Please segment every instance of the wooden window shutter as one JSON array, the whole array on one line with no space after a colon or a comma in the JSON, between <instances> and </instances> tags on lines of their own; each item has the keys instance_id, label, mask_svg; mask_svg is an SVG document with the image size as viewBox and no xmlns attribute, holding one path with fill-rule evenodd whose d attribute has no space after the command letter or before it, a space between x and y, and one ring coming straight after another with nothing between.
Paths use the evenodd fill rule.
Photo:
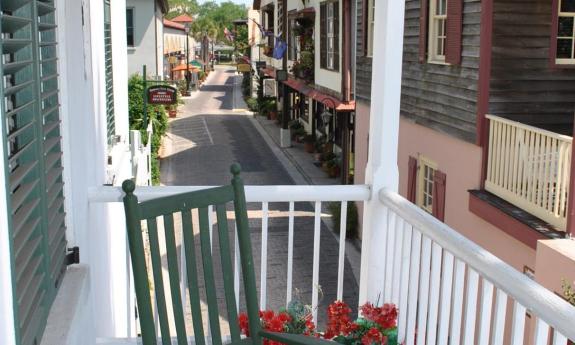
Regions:
<instances>
[{"instance_id":1,"label":"wooden window shutter","mask_svg":"<svg viewBox=\"0 0 575 345\"><path fill-rule=\"evenodd\" d=\"M427 53L428 29L429 7L429 0L420 0L420 22L419 45L419 62L423 64L426 60Z\"/></svg>"},{"instance_id":2,"label":"wooden window shutter","mask_svg":"<svg viewBox=\"0 0 575 345\"><path fill-rule=\"evenodd\" d=\"M418 162L417 158L410 156L408 163L408 172L407 199L413 203L417 202L416 201L416 190L417 172Z\"/></svg>"},{"instance_id":3,"label":"wooden window shutter","mask_svg":"<svg viewBox=\"0 0 575 345\"><path fill-rule=\"evenodd\" d=\"M332 6L335 6L333 11L334 15L334 70L339 72L340 56L340 24L339 26L340 11L339 2L334 2Z\"/></svg>"},{"instance_id":4,"label":"wooden window shutter","mask_svg":"<svg viewBox=\"0 0 575 345\"><path fill-rule=\"evenodd\" d=\"M552 69L556 66L557 48L558 26L559 4L559 0L552 0L552 9L551 32L551 38L549 54L549 64Z\"/></svg>"},{"instance_id":5,"label":"wooden window shutter","mask_svg":"<svg viewBox=\"0 0 575 345\"><path fill-rule=\"evenodd\" d=\"M438 170L435 170L433 180L433 192L432 213L435 217L441 221L444 221L445 216L446 182L446 174Z\"/></svg>"},{"instance_id":6,"label":"wooden window shutter","mask_svg":"<svg viewBox=\"0 0 575 345\"><path fill-rule=\"evenodd\" d=\"M447 3L446 39L445 60L446 62L454 65L458 65L461 63L462 41L463 0L448 0Z\"/></svg>"},{"instance_id":7,"label":"wooden window shutter","mask_svg":"<svg viewBox=\"0 0 575 345\"><path fill-rule=\"evenodd\" d=\"M48 314L64 275L66 264L66 248L62 158L59 105L57 54L57 30L55 18L55 1L2 1L0 7L2 18L0 48L3 53L0 68L3 81L0 85L0 96L2 103L2 120L5 126L0 134L5 150L4 156L0 156L7 168L6 183L9 221L9 240L12 251L9 255L12 263L15 295L14 314L16 325L15 333L19 344L40 344Z\"/></svg>"},{"instance_id":8,"label":"wooden window shutter","mask_svg":"<svg viewBox=\"0 0 575 345\"><path fill-rule=\"evenodd\" d=\"M104 3L104 46L105 50L104 54L105 60L105 72L106 94L106 111L108 144L113 146L115 139L116 133L114 99L114 84L112 58L112 36L110 0L105 0Z\"/></svg>"},{"instance_id":9,"label":"wooden window shutter","mask_svg":"<svg viewBox=\"0 0 575 345\"><path fill-rule=\"evenodd\" d=\"M327 11L327 7L325 2L320 5L320 68L326 68L327 66Z\"/></svg>"}]
</instances>

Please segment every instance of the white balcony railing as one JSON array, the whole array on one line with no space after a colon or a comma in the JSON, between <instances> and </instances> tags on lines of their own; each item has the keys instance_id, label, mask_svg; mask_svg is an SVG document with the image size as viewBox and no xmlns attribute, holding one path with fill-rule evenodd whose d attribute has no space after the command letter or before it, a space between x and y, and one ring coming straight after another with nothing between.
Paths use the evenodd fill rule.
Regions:
<instances>
[{"instance_id":1,"label":"white balcony railing","mask_svg":"<svg viewBox=\"0 0 575 345\"><path fill-rule=\"evenodd\" d=\"M246 193L249 209L250 225L255 220L261 220L261 251L253 255L260 258L260 308L273 308L268 301L280 299L286 302L291 299L294 285L309 286L316 320L321 273L330 270L338 271L332 287L336 299L344 297L344 273L345 251L344 230L340 234L336 267L320 262L320 250L322 243L321 211L323 202L341 202L344 210L346 203L351 201L382 202L385 222L374 228L384 240L362 258L362 262L384 268L378 275L365 279L371 291L380 291L380 302L392 302L399 306L399 342L407 344L509 344L516 345L529 343L547 345L551 336L554 345L567 345L567 339L575 340L575 308L548 290L539 285L397 194L383 190L375 194L366 186L247 186ZM287 205L287 214L280 215L289 219L286 229L287 263L286 290L268 289L268 260L273 253L267 251L270 214L270 203ZM313 275L300 277L303 281L294 281L294 237L305 232L313 233ZM140 187L135 193L143 200L205 188L201 187ZM121 189L114 187L99 187L90 192L90 203L117 202L122 198ZM311 212L294 212L294 202L305 202ZM294 225L299 217L312 217L314 221L299 225L294 236ZM239 293L239 274L236 262L236 297ZM345 229L346 213L342 212L341 225ZM185 277L180 288L185 291ZM106 344L121 344L109 340Z\"/></svg>"},{"instance_id":2,"label":"white balcony railing","mask_svg":"<svg viewBox=\"0 0 575 345\"><path fill-rule=\"evenodd\" d=\"M567 205L570 175L572 137L559 134L492 115L486 115L490 122L488 162L485 186L486 190L517 206L549 223L558 229L565 230L566 226Z\"/></svg>"}]
</instances>

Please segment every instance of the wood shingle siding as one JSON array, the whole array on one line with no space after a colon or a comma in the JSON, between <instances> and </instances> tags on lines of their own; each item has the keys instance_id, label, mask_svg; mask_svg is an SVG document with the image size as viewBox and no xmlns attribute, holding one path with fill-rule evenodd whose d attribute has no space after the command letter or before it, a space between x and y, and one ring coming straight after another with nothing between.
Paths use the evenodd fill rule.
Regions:
<instances>
[{"instance_id":1,"label":"wood shingle siding","mask_svg":"<svg viewBox=\"0 0 575 345\"><path fill-rule=\"evenodd\" d=\"M420 64L420 12L421 0L406 0L404 44L401 114L405 117L422 125L470 142L475 142L476 131L477 84L479 72L479 41L481 4L479 0L463 0L463 18L461 56L461 64L457 66L442 65L425 62Z\"/></svg>"},{"instance_id":2,"label":"wood shingle siding","mask_svg":"<svg viewBox=\"0 0 575 345\"><path fill-rule=\"evenodd\" d=\"M575 69L559 66L552 68L549 61L551 40L552 0L494 0L494 21L490 101L489 108L490 113L528 124L571 135L575 105Z\"/></svg>"},{"instance_id":3,"label":"wood shingle siding","mask_svg":"<svg viewBox=\"0 0 575 345\"><path fill-rule=\"evenodd\" d=\"M356 41L357 43L356 47L357 51L356 62L356 92L355 96L358 101L363 101L369 103L371 96L372 61L372 58L365 55L367 51L365 35L366 26L364 21L367 20L367 16L362 15L364 7L368 2L364 0L356 0L357 8L357 37Z\"/></svg>"}]
</instances>

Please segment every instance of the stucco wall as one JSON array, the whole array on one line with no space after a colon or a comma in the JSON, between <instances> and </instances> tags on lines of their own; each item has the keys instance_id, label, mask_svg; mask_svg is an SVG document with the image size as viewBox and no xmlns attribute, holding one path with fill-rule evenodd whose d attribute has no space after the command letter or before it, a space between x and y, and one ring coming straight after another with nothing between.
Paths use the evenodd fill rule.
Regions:
<instances>
[{"instance_id":1,"label":"stucco wall","mask_svg":"<svg viewBox=\"0 0 575 345\"><path fill-rule=\"evenodd\" d=\"M446 187L445 223L500 258L520 271L526 266L535 269L535 251L507 234L476 216L468 210L469 196L468 190L480 188L481 160L482 153L480 147L416 124L402 117L400 123L398 163L400 180L399 190L401 195L406 196L407 189L408 157L423 155L437 164L439 169L447 174Z\"/></svg>"},{"instance_id":2,"label":"stucco wall","mask_svg":"<svg viewBox=\"0 0 575 345\"><path fill-rule=\"evenodd\" d=\"M145 0L126 0L126 8L134 8L134 47L128 47L128 54L129 64L128 69L129 75L137 73L142 73L142 66L146 64L149 75L161 75L163 70L163 61L162 57L163 49L163 41L157 38L163 37L162 31L161 13L155 1ZM155 17L159 12L159 20ZM156 28L159 24L160 28Z\"/></svg>"}]
</instances>

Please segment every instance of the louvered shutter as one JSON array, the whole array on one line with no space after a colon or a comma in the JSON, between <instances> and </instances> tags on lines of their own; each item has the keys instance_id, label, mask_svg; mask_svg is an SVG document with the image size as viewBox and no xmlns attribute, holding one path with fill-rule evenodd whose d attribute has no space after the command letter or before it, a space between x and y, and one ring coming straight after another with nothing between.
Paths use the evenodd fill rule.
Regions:
<instances>
[{"instance_id":1,"label":"louvered shutter","mask_svg":"<svg viewBox=\"0 0 575 345\"><path fill-rule=\"evenodd\" d=\"M333 70L339 71L340 57L340 43L339 39L340 37L340 28L339 23L340 13L339 2L332 2L334 17L334 66Z\"/></svg>"},{"instance_id":2,"label":"louvered shutter","mask_svg":"<svg viewBox=\"0 0 575 345\"><path fill-rule=\"evenodd\" d=\"M112 53L112 38L111 15L110 0L104 0L104 29L105 51L105 72L106 94L106 108L107 130L108 143L113 145L116 132L115 125L114 95L113 86L113 76Z\"/></svg>"},{"instance_id":3,"label":"louvered shutter","mask_svg":"<svg viewBox=\"0 0 575 345\"><path fill-rule=\"evenodd\" d=\"M420 0L420 18L419 23L420 21L419 42L419 62L423 64L426 60L427 53L428 29L429 7L429 0Z\"/></svg>"},{"instance_id":4,"label":"louvered shutter","mask_svg":"<svg viewBox=\"0 0 575 345\"><path fill-rule=\"evenodd\" d=\"M320 5L320 68L327 68L327 6L325 2Z\"/></svg>"},{"instance_id":5,"label":"louvered shutter","mask_svg":"<svg viewBox=\"0 0 575 345\"><path fill-rule=\"evenodd\" d=\"M3 158L7 173L9 219L12 263L15 281L15 317L18 326L16 332L18 344L25 345L39 344L48 313L62 279L65 268L66 240L65 235L63 183L62 176L60 126L57 71L55 9L53 0L1 0L0 4L2 12L0 17L2 34L1 42L2 56L0 67L3 81L0 85L2 118L5 128L1 136L7 151Z\"/></svg>"},{"instance_id":6,"label":"louvered shutter","mask_svg":"<svg viewBox=\"0 0 575 345\"><path fill-rule=\"evenodd\" d=\"M438 170L435 169L433 179L433 194L432 209L432 213L438 220L444 221L445 215L445 210L446 188L446 174Z\"/></svg>"},{"instance_id":7,"label":"louvered shutter","mask_svg":"<svg viewBox=\"0 0 575 345\"><path fill-rule=\"evenodd\" d=\"M407 199L413 203L417 202L416 201L416 190L417 172L418 162L416 158L410 156L408 163L408 170L407 193Z\"/></svg>"},{"instance_id":8,"label":"louvered shutter","mask_svg":"<svg viewBox=\"0 0 575 345\"><path fill-rule=\"evenodd\" d=\"M459 65L461 62L462 38L462 22L463 0L448 0L447 3L446 38L445 61L448 63L455 65Z\"/></svg>"}]
</instances>

